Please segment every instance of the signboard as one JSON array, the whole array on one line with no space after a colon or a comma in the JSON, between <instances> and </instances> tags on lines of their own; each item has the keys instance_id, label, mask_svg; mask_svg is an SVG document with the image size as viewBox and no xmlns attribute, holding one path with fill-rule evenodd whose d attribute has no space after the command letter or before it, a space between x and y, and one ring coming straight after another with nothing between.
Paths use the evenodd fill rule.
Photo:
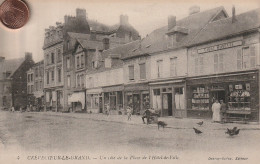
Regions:
<instances>
[{"instance_id":1,"label":"signboard","mask_svg":"<svg viewBox=\"0 0 260 164\"><path fill-rule=\"evenodd\" d=\"M239 41L235 41L221 44L209 47L198 49L198 53L200 54L209 52L216 51L229 48L238 46L242 45L242 41L240 39Z\"/></svg>"}]
</instances>

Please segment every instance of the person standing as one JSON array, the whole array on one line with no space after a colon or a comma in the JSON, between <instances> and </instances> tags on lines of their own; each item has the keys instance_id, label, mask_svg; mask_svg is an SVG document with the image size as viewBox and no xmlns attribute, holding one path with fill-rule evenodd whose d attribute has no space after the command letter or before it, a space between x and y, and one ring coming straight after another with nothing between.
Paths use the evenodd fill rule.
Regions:
<instances>
[{"instance_id":1,"label":"person standing","mask_svg":"<svg viewBox=\"0 0 260 164\"><path fill-rule=\"evenodd\" d=\"M220 100L221 108L220 110L221 114L221 123L222 123L226 122L226 113L227 107L223 100Z\"/></svg>"},{"instance_id":2,"label":"person standing","mask_svg":"<svg viewBox=\"0 0 260 164\"><path fill-rule=\"evenodd\" d=\"M212 118L213 122L220 122L221 120L221 116L220 112L221 106L218 100L216 99L212 106L213 116Z\"/></svg>"},{"instance_id":3,"label":"person standing","mask_svg":"<svg viewBox=\"0 0 260 164\"><path fill-rule=\"evenodd\" d=\"M11 109L12 112L15 112L14 106L12 106Z\"/></svg>"},{"instance_id":4,"label":"person standing","mask_svg":"<svg viewBox=\"0 0 260 164\"><path fill-rule=\"evenodd\" d=\"M128 121L131 120L132 112L132 108L128 106L126 112L127 110Z\"/></svg>"}]
</instances>

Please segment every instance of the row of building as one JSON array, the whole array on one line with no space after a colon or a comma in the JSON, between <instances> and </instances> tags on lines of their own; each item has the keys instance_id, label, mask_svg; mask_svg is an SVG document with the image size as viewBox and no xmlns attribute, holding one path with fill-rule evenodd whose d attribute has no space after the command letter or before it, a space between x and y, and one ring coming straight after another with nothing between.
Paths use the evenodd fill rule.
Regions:
<instances>
[{"instance_id":1,"label":"row of building","mask_svg":"<svg viewBox=\"0 0 260 164\"><path fill-rule=\"evenodd\" d=\"M177 20L175 16L168 16L168 25L155 30L140 40L139 33L129 24L127 15L121 15L119 24L112 26L107 26L87 18L86 11L82 9L77 9L76 17L66 16L64 24L59 23L55 26L45 30L44 51L44 60L34 65L27 73L27 91L31 96L32 103L40 104L45 110L62 111L83 111L95 113L104 113L109 106L111 114L122 114L128 106L133 107L133 114L142 114L147 106L153 107L160 112L161 116L204 118L211 118L212 114L211 107L215 99L222 100L227 104L229 117L236 119L248 119L252 121L259 121L259 73L260 9L253 10L236 16L234 7L230 17L222 6L201 12L199 7L195 6L190 9L187 17Z\"/></svg>"}]
</instances>

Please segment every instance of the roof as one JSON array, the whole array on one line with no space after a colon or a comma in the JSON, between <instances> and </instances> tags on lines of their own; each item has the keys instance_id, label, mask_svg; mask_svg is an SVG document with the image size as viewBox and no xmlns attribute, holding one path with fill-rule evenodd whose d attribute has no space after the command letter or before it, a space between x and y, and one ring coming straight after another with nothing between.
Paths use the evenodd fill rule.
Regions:
<instances>
[{"instance_id":1,"label":"roof","mask_svg":"<svg viewBox=\"0 0 260 164\"><path fill-rule=\"evenodd\" d=\"M122 57L120 58L124 58L128 56L128 54L132 52L132 50L136 49L139 45L140 44L140 40L136 40L136 41L131 42L117 46L117 47L106 50L105 49L102 53L102 57L103 59L108 56L111 55L119 54Z\"/></svg>"},{"instance_id":2,"label":"roof","mask_svg":"<svg viewBox=\"0 0 260 164\"><path fill-rule=\"evenodd\" d=\"M95 49L102 50L103 48L103 43L99 41L89 40L77 39L78 41L84 49Z\"/></svg>"},{"instance_id":3,"label":"roof","mask_svg":"<svg viewBox=\"0 0 260 164\"><path fill-rule=\"evenodd\" d=\"M11 73L10 78L11 76L20 66L24 61L26 59L22 58L18 58L16 59L5 60L1 62L0 63L0 71L3 72L9 72Z\"/></svg>"},{"instance_id":4,"label":"roof","mask_svg":"<svg viewBox=\"0 0 260 164\"><path fill-rule=\"evenodd\" d=\"M176 26L177 26L183 30L183 29L187 29L188 31L188 35L184 35L182 39L178 42L176 42L171 49L176 49L184 46L201 31L202 28L218 15L221 11L225 11L224 7L220 6L222 7L219 7L204 11L190 15L176 22ZM169 49L167 46L168 44L167 37L166 33L168 32L168 26L164 26L155 30L144 38L142 40L140 44L138 49L129 54L128 55L125 59L138 56L140 55L163 51ZM170 31L171 31L175 29L170 29Z\"/></svg>"},{"instance_id":5,"label":"roof","mask_svg":"<svg viewBox=\"0 0 260 164\"><path fill-rule=\"evenodd\" d=\"M232 23L232 17L227 18L225 19L221 19L217 21L212 22L205 27L200 33L200 34L195 37L189 44L190 46L202 43L219 39L236 34L238 34L249 30L256 29L260 27L260 8L257 9L237 15L236 16L236 21Z\"/></svg>"}]
</instances>

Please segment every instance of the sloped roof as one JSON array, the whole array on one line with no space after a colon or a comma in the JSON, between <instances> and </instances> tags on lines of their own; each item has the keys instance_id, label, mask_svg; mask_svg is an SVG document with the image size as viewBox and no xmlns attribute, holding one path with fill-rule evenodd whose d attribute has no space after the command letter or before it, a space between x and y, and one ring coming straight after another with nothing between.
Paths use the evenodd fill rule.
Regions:
<instances>
[{"instance_id":1,"label":"sloped roof","mask_svg":"<svg viewBox=\"0 0 260 164\"><path fill-rule=\"evenodd\" d=\"M13 59L5 60L2 62L0 62L0 71L3 72L10 72L11 74L10 76L17 70L24 61L26 59L22 58L16 58L18 59Z\"/></svg>"},{"instance_id":2,"label":"sloped roof","mask_svg":"<svg viewBox=\"0 0 260 164\"><path fill-rule=\"evenodd\" d=\"M132 50L136 49L139 45L140 44L140 40L136 40L136 41L131 42L117 46L117 47L106 50L105 49L102 53L102 57L103 59L108 56L111 55L118 54L122 57L120 58L126 58L124 57L128 56L128 54L132 52Z\"/></svg>"},{"instance_id":3,"label":"sloped roof","mask_svg":"<svg viewBox=\"0 0 260 164\"><path fill-rule=\"evenodd\" d=\"M219 7L204 11L190 15L176 22L176 26L182 27L183 28L188 29L188 35L184 35L182 39L171 47L171 49L174 49L179 48L184 46L201 31L202 28L209 22L220 12L225 10L223 6L222 6L220 7ZM166 33L168 32L168 26L164 26L155 30L144 38L142 39L141 44L140 44L138 49L129 54L124 58L129 58L137 56L144 54L149 53L159 52L168 49L167 44L168 44L167 37Z\"/></svg>"},{"instance_id":4,"label":"sloped roof","mask_svg":"<svg viewBox=\"0 0 260 164\"><path fill-rule=\"evenodd\" d=\"M253 29L259 28L260 26L260 8L257 9L237 15L236 16L236 21L232 23L232 17L227 18L225 19L221 19L217 21L212 22L205 27L200 33L200 34L195 37L189 44L190 46L218 39L243 32Z\"/></svg>"},{"instance_id":5,"label":"sloped roof","mask_svg":"<svg viewBox=\"0 0 260 164\"><path fill-rule=\"evenodd\" d=\"M79 43L80 43L83 48L88 49L95 49L102 50L103 48L103 43L99 41L88 40L78 39L77 39Z\"/></svg>"}]
</instances>

